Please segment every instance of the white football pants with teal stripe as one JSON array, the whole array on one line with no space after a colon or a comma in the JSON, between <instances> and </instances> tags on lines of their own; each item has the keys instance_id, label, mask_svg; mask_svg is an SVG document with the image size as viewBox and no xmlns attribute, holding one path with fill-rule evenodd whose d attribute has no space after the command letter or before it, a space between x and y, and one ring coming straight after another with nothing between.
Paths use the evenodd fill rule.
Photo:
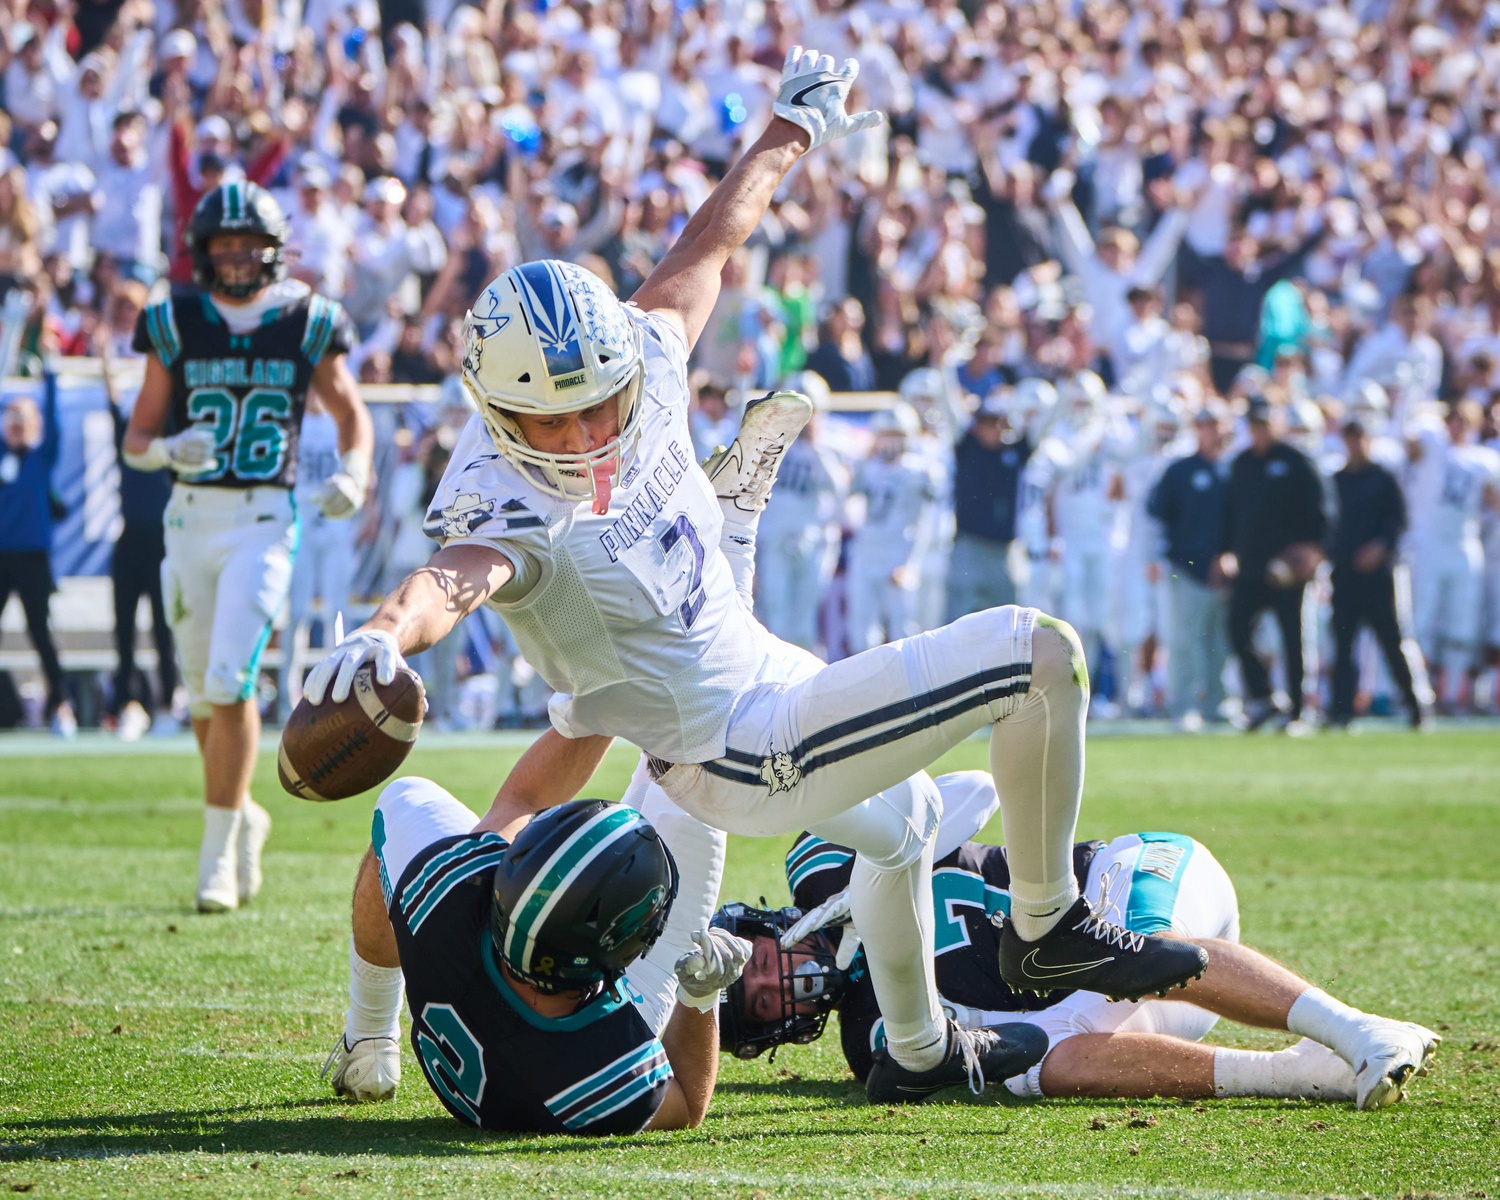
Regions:
<instances>
[{"instance_id":1,"label":"white football pants with teal stripe","mask_svg":"<svg viewBox=\"0 0 1500 1200\"><path fill-rule=\"evenodd\" d=\"M1148 832L1115 838L1093 859L1084 893L1108 919L1142 934L1170 932L1188 939L1239 940L1239 917L1236 892L1226 871L1205 846L1181 834ZM1219 1017L1194 1005L1176 1000L1110 1001L1098 993L1077 992L1055 1005L1024 1017L1047 1032L1051 1048L1069 1037L1086 1033L1150 1032L1197 1041L1205 1037ZM1040 1063L1026 1075L1006 1080L1006 1087L1018 1096L1040 1097Z\"/></svg>"},{"instance_id":2,"label":"white football pants with teal stripe","mask_svg":"<svg viewBox=\"0 0 1500 1200\"><path fill-rule=\"evenodd\" d=\"M281 487L217 488L178 483L164 515L166 555L162 565L164 598L194 719L209 717L214 705L229 705L253 697L260 658L288 593L300 531L290 491Z\"/></svg>"}]
</instances>

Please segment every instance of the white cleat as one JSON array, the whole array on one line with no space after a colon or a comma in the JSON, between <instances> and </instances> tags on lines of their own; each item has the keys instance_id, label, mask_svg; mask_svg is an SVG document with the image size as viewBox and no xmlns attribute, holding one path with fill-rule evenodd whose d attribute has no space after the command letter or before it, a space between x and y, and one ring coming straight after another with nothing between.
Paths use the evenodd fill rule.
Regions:
<instances>
[{"instance_id":1,"label":"white cleat","mask_svg":"<svg viewBox=\"0 0 1500 1200\"><path fill-rule=\"evenodd\" d=\"M1442 1036L1417 1024L1373 1017L1367 1028L1365 1040L1352 1060L1358 1088L1356 1099L1357 1107L1362 1110L1386 1107L1404 1099L1406 1085L1413 1076L1427 1073Z\"/></svg>"},{"instance_id":2,"label":"white cleat","mask_svg":"<svg viewBox=\"0 0 1500 1200\"><path fill-rule=\"evenodd\" d=\"M320 1073L320 1078L328 1079L335 1093L358 1103L386 1101L394 1097L400 1082L400 1048L397 1039L383 1037L360 1039L350 1046L341 1032Z\"/></svg>"},{"instance_id":3,"label":"white cleat","mask_svg":"<svg viewBox=\"0 0 1500 1200\"><path fill-rule=\"evenodd\" d=\"M1355 1100L1357 1087L1353 1070L1336 1052L1311 1039L1303 1039L1284 1053L1296 1062L1295 1070L1288 1073L1295 1083L1286 1093L1291 1098L1330 1102Z\"/></svg>"},{"instance_id":4,"label":"white cleat","mask_svg":"<svg viewBox=\"0 0 1500 1200\"><path fill-rule=\"evenodd\" d=\"M261 853L272 829L272 820L267 812L247 795L242 808L242 820L238 838L236 870L238 901L241 905L247 904L257 896L262 886Z\"/></svg>"},{"instance_id":5,"label":"white cleat","mask_svg":"<svg viewBox=\"0 0 1500 1200\"><path fill-rule=\"evenodd\" d=\"M738 435L729 447L716 450L702 465L719 499L747 512L761 512L769 498L782 457L812 416L813 404L805 395L791 391L777 391L750 401L746 405Z\"/></svg>"},{"instance_id":6,"label":"white cleat","mask_svg":"<svg viewBox=\"0 0 1500 1200\"><path fill-rule=\"evenodd\" d=\"M200 913L222 913L237 909L239 901L238 872L237 864L239 835L242 825L241 810L206 806L204 834L200 849L200 859L196 902Z\"/></svg>"}]
</instances>

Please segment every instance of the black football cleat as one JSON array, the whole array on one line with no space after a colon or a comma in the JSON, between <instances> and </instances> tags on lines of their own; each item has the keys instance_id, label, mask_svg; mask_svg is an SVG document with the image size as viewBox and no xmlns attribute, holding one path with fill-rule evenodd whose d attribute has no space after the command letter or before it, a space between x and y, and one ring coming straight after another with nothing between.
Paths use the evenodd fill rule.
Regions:
<instances>
[{"instance_id":1,"label":"black football cleat","mask_svg":"<svg viewBox=\"0 0 1500 1200\"><path fill-rule=\"evenodd\" d=\"M948 1087L966 1083L974 1094L981 1094L987 1082L997 1083L1028 1071L1046 1055L1050 1039L1038 1026L1022 1022L1008 1023L984 1030L966 1030L948 1019L948 1048L942 1063L926 1071L913 1071L899 1064L884 1046L875 1052L874 1062L866 1081L867 1100L873 1104L917 1103Z\"/></svg>"},{"instance_id":2,"label":"black football cleat","mask_svg":"<svg viewBox=\"0 0 1500 1200\"><path fill-rule=\"evenodd\" d=\"M1106 920L1081 896L1050 931L1035 941L1022 940L1011 921L1005 921L1000 940L999 964L1002 977L1014 988L1041 991L1064 987L1101 993L1112 1000L1137 1000L1149 994L1165 995L1172 987L1184 987L1193 979L1201 977L1208 964L1208 953L1196 944L1178 939L1142 935Z\"/></svg>"}]
</instances>

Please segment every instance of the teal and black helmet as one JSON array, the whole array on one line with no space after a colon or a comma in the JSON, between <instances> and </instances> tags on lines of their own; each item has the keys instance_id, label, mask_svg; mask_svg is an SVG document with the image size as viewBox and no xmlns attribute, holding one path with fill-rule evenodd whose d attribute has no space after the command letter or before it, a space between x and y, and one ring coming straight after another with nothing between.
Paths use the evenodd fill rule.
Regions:
<instances>
[{"instance_id":1,"label":"teal and black helmet","mask_svg":"<svg viewBox=\"0 0 1500 1200\"><path fill-rule=\"evenodd\" d=\"M288 222L279 205L269 192L253 183L238 181L220 185L204 194L194 209L184 233L184 242L191 258L195 281L210 291L236 298L250 296L284 277L286 272L284 249L288 234ZM209 251L209 241L220 234L260 234L270 242L261 255L261 271L255 279L242 284L228 284L218 279Z\"/></svg>"},{"instance_id":2,"label":"teal and black helmet","mask_svg":"<svg viewBox=\"0 0 1500 1200\"><path fill-rule=\"evenodd\" d=\"M545 992L578 991L600 984L612 986L630 964L646 952L662 934L677 889L678 871L672 856L651 824L636 809L595 799L572 801L539 813L519 833L496 868L490 926L498 956L513 975Z\"/></svg>"}]
</instances>

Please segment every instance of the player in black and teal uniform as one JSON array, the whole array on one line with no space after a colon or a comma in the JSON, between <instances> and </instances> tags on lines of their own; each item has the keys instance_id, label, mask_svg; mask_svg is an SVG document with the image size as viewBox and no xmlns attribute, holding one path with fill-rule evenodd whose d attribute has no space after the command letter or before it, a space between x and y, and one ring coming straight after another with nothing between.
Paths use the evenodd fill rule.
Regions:
<instances>
[{"instance_id":1,"label":"player in black and teal uniform","mask_svg":"<svg viewBox=\"0 0 1500 1200\"><path fill-rule=\"evenodd\" d=\"M297 437L308 391L315 389L339 426L340 468L316 498L325 516L350 516L361 506L368 485L373 442L370 422L346 359L355 335L340 305L285 277L286 221L270 194L251 183L230 183L206 193L191 216L186 236L198 287L160 301L142 311L133 346L146 356L146 374L125 436L122 456L136 470L172 469L177 479L165 517L164 591L204 765L206 809L197 894L199 911L224 912L252 898L260 886L259 857L270 819L247 795L261 726L254 693L259 661L287 592L299 533L291 489L295 481Z\"/></svg>"},{"instance_id":2,"label":"player in black and teal uniform","mask_svg":"<svg viewBox=\"0 0 1500 1200\"><path fill-rule=\"evenodd\" d=\"M602 1134L697 1125L713 1092L718 1047L715 1013L721 988L737 977L749 948L730 935L705 928L713 902L704 876L718 873L693 857L706 846L694 822L658 803L661 830L633 806L594 800L569 801L517 822L504 815L503 795L483 820L432 781L408 776L383 789L372 821L372 851L356 883L353 922L351 1009L324 1070L338 1094L360 1102L392 1097L400 1081L399 1014L403 982L412 1019L411 1042L428 1083L451 1115L488 1130ZM674 911L680 879L670 845L675 843L686 864L683 905ZM539 743L571 754L565 739L552 735Z\"/></svg>"},{"instance_id":3,"label":"player in black and teal uniform","mask_svg":"<svg viewBox=\"0 0 1500 1200\"><path fill-rule=\"evenodd\" d=\"M932 885L938 987L946 1010L963 1026L986 1028L1017 1020L1036 1025L1048 1035L1048 1055L1026 1073L1005 1081L1020 1096L1270 1096L1354 1100L1365 1109L1401 1100L1409 1076L1425 1069L1440 1037L1419 1026L1366 1014L1343 1004L1239 941L1239 913L1233 883L1208 848L1182 833L1148 832L1075 846L1075 873L1095 915L1117 924L1127 937L1182 936L1207 947L1211 962L1204 976L1164 999L1113 1002L1094 992L1066 990L1066 972L1056 968L1059 990L1042 995L1011 990L995 968L1000 924L1009 910L1009 874L1004 848L971 840L999 808L993 782L985 772L960 772L937 779L943 802ZM717 923L752 942L751 961L720 1007L723 1044L741 1057L753 1057L772 1047L817 1038L830 1011L839 1011L842 1048L851 1070L862 1079L883 1052L882 1023L843 900L854 856L847 850L803 833L787 854L786 869L794 907L775 912L731 904L720 910ZM1249 1025L1298 1032L1305 1040L1277 1052L1231 1050L1198 1044L1221 1016Z\"/></svg>"}]
</instances>

